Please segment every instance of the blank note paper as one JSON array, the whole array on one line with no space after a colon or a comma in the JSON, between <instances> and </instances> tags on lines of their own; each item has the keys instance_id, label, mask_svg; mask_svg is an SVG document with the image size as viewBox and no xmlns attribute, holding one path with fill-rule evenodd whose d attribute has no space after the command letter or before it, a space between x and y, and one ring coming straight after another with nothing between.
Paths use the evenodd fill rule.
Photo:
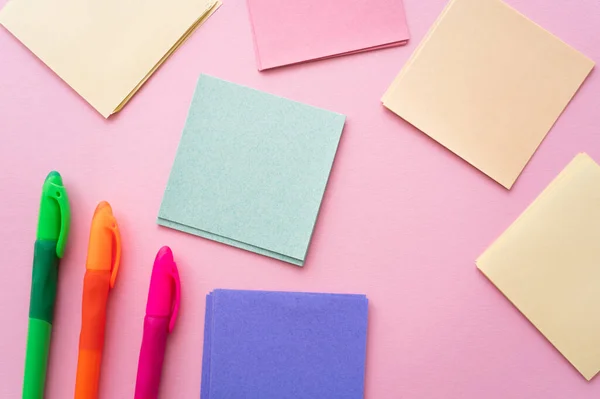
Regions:
<instances>
[{"instance_id":1,"label":"blank note paper","mask_svg":"<svg viewBox=\"0 0 600 399\"><path fill-rule=\"evenodd\" d=\"M589 381L600 369L600 167L588 155L580 154L566 168L495 243L477 260L478 267L518 309L522 312L571 363Z\"/></svg>"},{"instance_id":2,"label":"blank note paper","mask_svg":"<svg viewBox=\"0 0 600 399\"><path fill-rule=\"evenodd\" d=\"M451 0L441 15L383 97L383 105L443 145L505 187L510 189L529 160L594 66L592 61L499 0Z\"/></svg>"},{"instance_id":3,"label":"blank note paper","mask_svg":"<svg viewBox=\"0 0 600 399\"><path fill-rule=\"evenodd\" d=\"M217 9L221 2L214 0L172 0L167 2L160 0L128 1L120 0L10 0L0 13L0 23L6 28L101 114L106 117L120 110L164 61L184 42L187 37Z\"/></svg>"},{"instance_id":4,"label":"blank note paper","mask_svg":"<svg viewBox=\"0 0 600 399\"><path fill-rule=\"evenodd\" d=\"M159 213L159 224L302 266L305 258L342 131L345 119L343 115L306 105L211 77L202 74L197 86Z\"/></svg>"},{"instance_id":5,"label":"blank note paper","mask_svg":"<svg viewBox=\"0 0 600 399\"><path fill-rule=\"evenodd\" d=\"M320 0L296 0L292 1L272 0L247 0L254 41L258 69L262 70L292 64L405 44L410 39L402 0Z\"/></svg>"},{"instance_id":6,"label":"blank note paper","mask_svg":"<svg viewBox=\"0 0 600 399\"><path fill-rule=\"evenodd\" d=\"M364 391L368 301L364 295L327 294L253 291L216 290L207 296L201 390L201 399L225 399L234 398L257 399L363 399Z\"/></svg>"}]
</instances>

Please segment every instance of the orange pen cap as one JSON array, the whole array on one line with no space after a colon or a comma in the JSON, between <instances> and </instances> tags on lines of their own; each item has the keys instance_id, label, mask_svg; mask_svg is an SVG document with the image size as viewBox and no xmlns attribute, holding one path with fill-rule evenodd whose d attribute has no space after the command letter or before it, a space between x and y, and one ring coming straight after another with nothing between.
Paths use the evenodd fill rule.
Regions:
<instances>
[{"instance_id":1,"label":"orange pen cap","mask_svg":"<svg viewBox=\"0 0 600 399\"><path fill-rule=\"evenodd\" d=\"M86 265L87 270L106 271L111 271L110 283L110 287L113 288L116 280L120 263L121 253L121 238L116 219L113 215L111 206L108 202L103 201L98 204L92 220Z\"/></svg>"}]
</instances>

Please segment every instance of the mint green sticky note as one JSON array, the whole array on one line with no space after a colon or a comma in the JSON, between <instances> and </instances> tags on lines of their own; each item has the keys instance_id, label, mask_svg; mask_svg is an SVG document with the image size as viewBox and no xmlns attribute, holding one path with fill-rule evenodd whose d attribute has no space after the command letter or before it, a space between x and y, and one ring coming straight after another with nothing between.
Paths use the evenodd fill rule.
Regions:
<instances>
[{"instance_id":1,"label":"mint green sticky note","mask_svg":"<svg viewBox=\"0 0 600 399\"><path fill-rule=\"evenodd\" d=\"M158 216L159 224L298 265L303 265L345 121L344 115L306 105L202 74L198 82Z\"/></svg>"}]
</instances>

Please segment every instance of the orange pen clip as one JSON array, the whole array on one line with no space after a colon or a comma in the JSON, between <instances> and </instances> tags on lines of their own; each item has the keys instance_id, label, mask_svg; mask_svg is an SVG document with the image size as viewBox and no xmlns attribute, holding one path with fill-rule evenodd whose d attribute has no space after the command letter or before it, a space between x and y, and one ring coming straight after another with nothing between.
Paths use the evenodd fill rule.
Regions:
<instances>
[{"instance_id":1,"label":"orange pen clip","mask_svg":"<svg viewBox=\"0 0 600 399\"><path fill-rule=\"evenodd\" d=\"M121 239L117 223L110 206L107 202L102 202L97 206L92 220L83 289L82 320L75 391L75 399L96 399L98 394L102 356L104 342L107 304L109 291L114 287L120 264L121 256Z\"/></svg>"},{"instance_id":2,"label":"orange pen clip","mask_svg":"<svg viewBox=\"0 0 600 399\"><path fill-rule=\"evenodd\" d=\"M115 247L115 252L114 259L112 263L111 270L110 287L113 288L115 284L119 269L121 256L121 243L120 234L116 220L113 215L113 222L111 226L111 230L113 234Z\"/></svg>"}]
</instances>

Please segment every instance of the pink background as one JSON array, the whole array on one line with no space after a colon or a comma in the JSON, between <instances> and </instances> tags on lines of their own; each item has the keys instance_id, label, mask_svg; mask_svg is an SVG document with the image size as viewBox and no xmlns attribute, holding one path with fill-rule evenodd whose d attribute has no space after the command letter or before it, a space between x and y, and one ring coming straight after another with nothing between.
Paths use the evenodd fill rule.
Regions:
<instances>
[{"instance_id":1,"label":"pink background","mask_svg":"<svg viewBox=\"0 0 600 399\"><path fill-rule=\"evenodd\" d=\"M81 296L89 226L94 208L99 200L109 200L120 223L125 248L119 278L110 300L100 397L107 399L132 398L152 261L160 245L170 244L176 255L183 283L182 312L169 343L161 390L163 399L199 398L205 293L215 288L228 288L366 293L371 301L365 397L369 399L425 398L512 398L579 399L600 397L600 379L588 383L477 270L473 261L506 228L577 153L584 150L600 162L600 76L593 72L510 193L385 109L378 100L445 5L445 0L406 0L407 19L413 38L410 45L258 73L255 67L252 40L244 1L229 0L155 75L122 112L106 121L6 31L0 28L0 238L3 254L0 287L0 398L20 398L31 278L32 253L41 183L50 169L58 169L65 178L72 205L72 233L60 272L60 284L47 386L48 399L65 399L73 396L80 322ZM156 226L155 221L195 84L201 72L348 115L348 119L306 263L303 269L245 251ZM510 4L595 60L600 62L600 3L596 0L509 0Z\"/></svg>"}]
</instances>

